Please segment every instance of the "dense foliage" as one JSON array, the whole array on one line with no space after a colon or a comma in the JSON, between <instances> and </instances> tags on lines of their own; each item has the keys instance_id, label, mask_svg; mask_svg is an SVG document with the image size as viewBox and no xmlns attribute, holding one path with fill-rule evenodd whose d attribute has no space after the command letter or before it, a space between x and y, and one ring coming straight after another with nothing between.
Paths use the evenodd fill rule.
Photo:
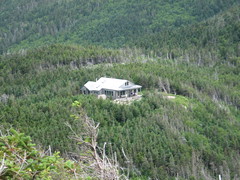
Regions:
<instances>
[{"instance_id":1,"label":"dense foliage","mask_svg":"<svg viewBox=\"0 0 240 180\"><path fill-rule=\"evenodd\" d=\"M105 151L105 147L101 148L99 147L97 142L98 132L98 126L92 119L88 117L78 101L74 101L73 107L77 107L77 111L72 117L79 122L81 131L79 134L74 131L70 124L67 125L73 134L71 138L75 140L76 146L78 146L78 151L71 155L72 160L64 159L59 156L59 152L52 153L51 147L45 152L41 150L38 150L32 142L30 137L18 132L12 128L8 130L1 128L0 141L0 176L2 180L18 179L22 179L26 180L35 179L53 180L68 179L90 180L95 179L126 179L125 175L121 174L120 171L119 164L113 159L107 157Z\"/></svg>"},{"instance_id":2,"label":"dense foliage","mask_svg":"<svg viewBox=\"0 0 240 180\"><path fill-rule=\"evenodd\" d=\"M21 50L14 53L6 53L0 56L0 123L6 127L13 127L31 136L34 141L44 147L50 146L55 150L61 151L63 155L73 154L78 151L76 144L68 137L72 134L66 124L67 122L76 133L80 133L81 125L71 115L74 111L71 105L76 99L89 116L101 124L98 141L101 146L106 142L110 143L106 149L109 154L115 151L120 164L125 167L124 171L130 178L155 179L216 179L219 174L225 179L240 179L240 132L240 57L240 40L239 1L235 0L189 1L191 0L173 1L112 1L108 0L90 1L60 0L53 1L35 0L7 0L0 1L0 24L0 51L5 52L10 49ZM122 105L116 104L109 100L99 100L93 96L85 96L80 94L80 87L89 80L93 81L103 76L127 79L143 86L143 97L141 101L134 102L130 105ZM127 45L132 48L110 49L90 45L84 46L68 44L73 43L78 44L96 44L113 48ZM23 48L37 47L30 50L23 50ZM167 99L172 95L175 99ZM57 42L66 44L51 44ZM46 43L51 45L41 46Z\"/></svg>"},{"instance_id":3,"label":"dense foliage","mask_svg":"<svg viewBox=\"0 0 240 180\"><path fill-rule=\"evenodd\" d=\"M115 62L118 53L116 51L106 50L99 48L84 48L76 46L69 46L55 45L46 48L42 48L36 51L30 51L22 55L19 54L3 57L0 62L1 72L0 70L1 78L1 113L3 116L1 120L3 124L5 120L9 123L21 124L21 132L31 132L33 139L44 143L45 145L50 144L56 149L63 151L72 149L71 143L66 148L66 142L69 142L68 133L68 129L64 124L70 115L69 110L72 102L77 98L72 96L78 94L81 86L89 77L85 76L80 82L78 78L84 75L76 74L75 77L67 73L77 72L80 67L85 64L93 64L101 62ZM54 137L61 137L63 138L58 138L53 141ZM10 106L5 106L6 102ZM16 104L17 100L20 102ZM5 115L9 117L6 119ZM23 120L18 121L19 118Z\"/></svg>"},{"instance_id":4,"label":"dense foliage","mask_svg":"<svg viewBox=\"0 0 240 180\"><path fill-rule=\"evenodd\" d=\"M27 52L23 54L7 55L1 57L1 71L2 75L1 82L1 107L0 115L2 124L12 125L31 136L37 142L45 146L51 145L54 150L59 150L63 152L75 151L76 147L68 137L70 132L64 123L68 122L77 130L78 125L71 117L71 103L75 100L79 100L88 113L96 122L100 122L100 130L99 143L112 142L112 150L117 152L118 158L122 165L129 167L130 176L143 176L157 178L165 178L177 176L188 178L192 176L197 178L214 177L219 173L225 177L238 178L240 137L239 130L239 111L240 98L239 91L240 87L239 80L239 64L235 65L224 63L220 65L216 64L212 67L202 66L200 69L198 65L174 60L164 60L153 57L145 57L136 50L115 51L103 49L94 50L95 54L91 53L91 48L73 47L69 46L56 45ZM143 99L131 105L120 105L114 104L109 100L98 100L94 97L86 97L78 94L80 88L87 80L94 80L102 76L125 78L142 85L145 90ZM101 57L107 52L112 55L113 62L120 62L124 59L129 59L123 64L107 63L103 64L83 66L87 62L92 62L90 58ZM178 94L177 98L172 101L165 99L161 93L164 89L167 93ZM121 152L123 148L130 160L127 164ZM124 55L124 51L128 51L131 56ZM47 68L39 68L47 62ZM64 64L59 56L64 56ZM78 65L73 67L72 60ZM130 62L132 58L135 62Z\"/></svg>"},{"instance_id":5,"label":"dense foliage","mask_svg":"<svg viewBox=\"0 0 240 180\"><path fill-rule=\"evenodd\" d=\"M48 155L41 151L36 149L34 144L32 144L30 136L26 136L22 133L19 133L13 129L10 129L9 134L0 136L0 152L1 164L0 175L1 179L45 179L62 179L67 178L74 177L73 170L77 171L76 169L80 170L81 168L76 165L73 161L67 160L69 161L64 161L64 159L59 156L59 153L55 153L52 155Z\"/></svg>"},{"instance_id":6,"label":"dense foliage","mask_svg":"<svg viewBox=\"0 0 240 180\"><path fill-rule=\"evenodd\" d=\"M40 45L59 42L70 43L91 44L102 45L109 47L120 47L124 45L131 39L137 39L140 37L153 32L159 32L165 29L171 29L203 20L216 14L234 5L239 3L239 0L201 0L203 1L195 0L155 0L151 1L145 0L132 1L122 0L115 1L109 0L91 0L87 1L81 0L54 0L50 1L44 0L1 0L0 5L0 53L5 52L11 47L17 49L35 47Z\"/></svg>"},{"instance_id":7,"label":"dense foliage","mask_svg":"<svg viewBox=\"0 0 240 180\"><path fill-rule=\"evenodd\" d=\"M152 33L141 37L132 42L132 46L142 47L148 51L154 51L155 54L164 58L177 59L182 59L188 62L189 61L194 62L200 65L212 65L213 63L227 60L230 63L234 64L239 63L240 49L239 50L240 34L240 20L239 18L240 14L239 10L240 6L236 6L217 16L215 16L205 21L191 25L184 26L180 28L173 30L164 31L159 33Z\"/></svg>"}]
</instances>

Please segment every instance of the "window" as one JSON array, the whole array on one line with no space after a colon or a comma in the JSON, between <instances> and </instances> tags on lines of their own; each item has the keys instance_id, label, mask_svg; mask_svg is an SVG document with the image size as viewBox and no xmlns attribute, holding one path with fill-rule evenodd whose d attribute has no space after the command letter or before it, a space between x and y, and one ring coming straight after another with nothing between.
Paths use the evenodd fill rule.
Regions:
<instances>
[{"instance_id":1,"label":"window","mask_svg":"<svg viewBox=\"0 0 240 180\"><path fill-rule=\"evenodd\" d=\"M125 91L121 91L120 93L121 95L125 95Z\"/></svg>"},{"instance_id":2,"label":"window","mask_svg":"<svg viewBox=\"0 0 240 180\"><path fill-rule=\"evenodd\" d=\"M109 96L113 96L113 91L109 91L105 90L105 95Z\"/></svg>"},{"instance_id":3,"label":"window","mask_svg":"<svg viewBox=\"0 0 240 180\"><path fill-rule=\"evenodd\" d=\"M125 86L128 86L129 84L129 82L127 82L126 81Z\"/></svg>"},{"instance_id":4,"label":"window","mask_svg":"<svg viewBox=\"0 0 240 180\"><path fill-rule=\"evenodd\" d=\"M91 91L91 95L92 94L98 95L98 91Z\"/></svg>"}]
</instances>

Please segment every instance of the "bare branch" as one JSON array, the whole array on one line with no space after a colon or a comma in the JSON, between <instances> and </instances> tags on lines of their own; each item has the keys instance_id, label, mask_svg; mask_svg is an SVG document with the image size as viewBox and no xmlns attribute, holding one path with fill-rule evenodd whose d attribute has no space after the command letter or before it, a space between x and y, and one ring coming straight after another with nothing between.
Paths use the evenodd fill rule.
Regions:
<instances>
[{"instance_id":1,"label":"bare branch","mask_svg":"<svg viewBox=\"0 0 240 180\"><path fill-rule=\"evenodd\" d=\"M0 168L0 176L3 175L5 168L6 170L5 164L5 160L6 154L4 152L4 154Z\"/></svg>"},{"instance_id":2,"label":"bare branch","mask_svg":"<svg viewBox=\"0 0 240 180\"><path fill-rule=\"evenodd\" d=\"M127 179L124 175L120 175L119 172L119 165L118 165L116 156L115 154L115 159L109 159L106 154L106 151L105 151L107 143L105 142L103 146L103 148L98 147L97 142L98 135L99 131L99 128L98 130L100 124L95 122L85 114L82 108L80 108L80 112L78 116L74 117L79 120L79 134L76 133L68 122L66 124L70 129L73 133L73 135L72 139L76 140L78 142L79 146L81 152L78 159L79 159L79 163L81 163L81 167L83 167L83 171L87 174L98 179L111 180L117 180L121 178L122 179Z\"/></svg>"}]
</instances>

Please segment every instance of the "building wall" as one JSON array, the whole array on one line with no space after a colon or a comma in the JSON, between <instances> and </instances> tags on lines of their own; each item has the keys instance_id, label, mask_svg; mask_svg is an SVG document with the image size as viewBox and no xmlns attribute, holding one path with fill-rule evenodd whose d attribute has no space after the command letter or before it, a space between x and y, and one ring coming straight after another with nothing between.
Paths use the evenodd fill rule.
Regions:
<instances>
[{"instance_id":1,"label":"building wall","mask_svg":"<svg viewBox=\"0 0 240 180\"><path fill-rule=\"evenodd\" d=\"M89 91L86 87L82 87L81 90L82 94L89 94L90 92Z\"/></svg>"},{"instance_id":2,"label":"building wall","mask_svg":"<svg viewBox=\"0 0 240 180\"><path fill-rule=\"evenodd\" d=\"M98 96L98 95L102 95L104 94L108 97L114 99L121 98L126 96L127 97L132 96L137 93L141 91L139 89L135 89L122 91L118 91L103 89L99 91L89 91L86 87L82 87L81 90L82 94L94 94Z\"/></svg>"}]
</instances>

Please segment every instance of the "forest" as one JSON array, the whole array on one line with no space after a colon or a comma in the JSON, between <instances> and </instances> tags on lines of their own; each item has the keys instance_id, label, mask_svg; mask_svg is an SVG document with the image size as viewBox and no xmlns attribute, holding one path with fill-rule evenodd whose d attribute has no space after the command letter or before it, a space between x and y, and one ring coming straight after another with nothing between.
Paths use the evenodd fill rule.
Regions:
<instances>
[{"instance_id":1,"label":"forest","mask_svg":"<svg viewBox=\"0 0 240 180\"><path fill-rule=\"evenodd\" d=\"M66 43L70 44L75 43L85 45L98 45L110 48L119 48L129 46L132 41L148 35L152 33L157 33L174 29L187 25L196 23L207 19L230 8L239 5L239 0L172 0L153 0L149 1L143 0L131 1L123 0L116 1L110 0L91 0L87 1L81 0L54 0L50 1L44 0L1 0L0 5L0 53L16 50L24 49L32 47L37 47L48 44L61 43Z\"/></svg>"},{"instance_id":2,"label":"forest","mask_svg":"<svg viewBox=\"0 0 240 180\"><path fill-rule=\"evenodd\" d=\"M50 1L38 0L2 1L0 3L0 105L0 161L5 158L12 162L15 158L7 148L6 143L19 150L19 156L24 157L24 151L29 153L29 161L35 166L26 166L15 163L16 169L10 164L4 178L23 177L30 179L35 175L26 169L35 172L39 171L38 178L52 177L52 179L63 178L76 178L72 172L73 166L81 180L84 163L73 160L76 154L81 155L82 143L77 143L72 137L73 131L81 136L83 125L78 121L87 117L100 126L97 141L100 148L106 146L106 154L111 157L115 153L120 168L116 171L128 179L170 179L209 180L218 179L219 175L224 179L240 179L240 66L240 23L239 0L224 1L191 1L187 0L179 1L126 1L94 0L88 1L60 0ZM115 104L110 99L104 100L81 94L80 89L87 81L94 81L102 76L126 79L142 86L142 100L128 105ZM100 178L93 173L97 168L84 173L86 179ZM50 145L52 152L60 152L55 154L47 154L41 159L42 149L48 149ZM20 173L19 167L26 168ZM10 134L3 137L2 132ZM169 100L167 96L175 96ZM87 137L83 143L89 142ZM37 146L31 144L31 139ZM64 169L60 173L57 169ZM14 11L15 15L9 15ZM75 117L80 114L80 118Z\"/></svg>"}]
</instances>

